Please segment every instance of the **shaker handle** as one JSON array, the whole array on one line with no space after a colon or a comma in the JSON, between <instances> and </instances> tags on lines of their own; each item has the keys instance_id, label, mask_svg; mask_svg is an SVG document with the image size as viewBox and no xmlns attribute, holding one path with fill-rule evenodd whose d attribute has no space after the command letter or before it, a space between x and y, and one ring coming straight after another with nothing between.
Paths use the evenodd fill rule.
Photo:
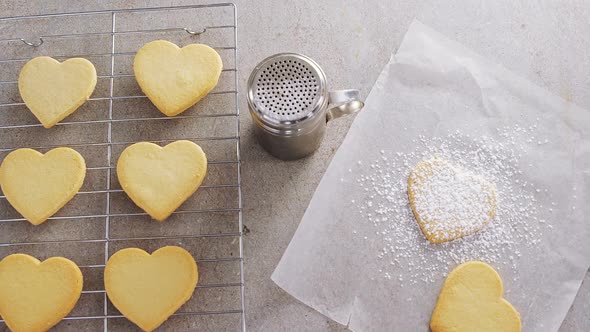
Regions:
<instances>
[{"instance_id":1,"label":"shaker handle","mask_svg":"<svg viewBox=\"0 0 590 332\"><path fill-rule=\"evenodd\" d=\"M326 112L326 121L330 121L345 115L352 114L360 111L364 106L364 102L360 100L359 95L359 90L353 89L347 89L345 90L338 90L329 92L329 102L328 109Z\"/></svg>"}]
</instances>

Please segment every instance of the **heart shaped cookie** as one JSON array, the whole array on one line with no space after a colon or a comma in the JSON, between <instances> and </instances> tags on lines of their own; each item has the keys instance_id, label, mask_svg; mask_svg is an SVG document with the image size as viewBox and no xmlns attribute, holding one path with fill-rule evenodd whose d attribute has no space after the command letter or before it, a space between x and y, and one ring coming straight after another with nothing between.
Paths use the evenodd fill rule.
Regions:
<instances>
[{"instance_id":1,"label":"heart shaped cookie","mask_svg":"<svg viewBox=\"0 0 590 332\"><path fill-rule=\"evenodd\" d=\"M510 303L503 298L503 286L501 278L491 266L479 261L472 261L460 265L449 274L440 293L437 303L432 315L430 326L432 332L450 332L467 331L490 332L516 332L521 331L521 324L520 315Z\"/></svg>"},{"instance_id":2,"label":"heart shaped cookie","mask_svg":"<svg viewBox=\"0 0 590 332\"><path fill-rule=\"evenodd\" d=\"M206 175L207 165L206 155L198 145L190 141L179 140L162 147L152 143L142 142L131 145L124 150L119 158L117 165L117 176L123 189L136 205L143 209L153 218L159 221L164 220L198 189Z\"/></svg>"},{"instance_id":3,"label":"heart shaped cookie","mask_svg":"<svg viewBox=\"0 0 590 332\"><path fill-rule=\"evenodd\" d=\"M0 186L9 203L32 224L39 225L45 221L70 201L82 186L86 172L86 166L83 157L76 151L70 148L60 147L43 154L35 150L26 148L13 151L7 155L0 166Z\"/></svg>"},{"instance_id":4,"label":"heart shaped cookie","mask_svg":"<svg viewBox=\"0 0 590 332\"><path fill-rule=\"evenodd\" d=\"M204 97L217 85L222 69L222 60L218 53L209 46L202 44L191 44L181 48L170 42L162 40L157 40L146 44L139 50L134 59L133 67L136 79L141 89L157 108L167 116L174 116L186 110Z\"/></svg>"},{"instance_id":5,"label":"heart shaped cookie","mask_svg":"<svg viewBox=\"0 0 590 332\"><path fill-rule=\"evenodd\" d=\"M494 218L496 207L496 188L494 184L479 176L459 167L454 166L445 160L435 157L420 162L411 172L408 181L408 195L412 211L424 235L430 242L435 244L450 241L479 231Z\"/></svg>"},{"instance_id":6,"label":"heart shaped cookie","mask_svg":"<svg viewBox=\"0 0 590 332\"><path fill-rule=\"evenodd\" d=\"M83 276L77 265L68 259L61 257L53 257L41 262L35 258L24 254L15 254L5 257L0 263L0 314L10 329L14 332L18 331L37 332L46 331L55 325L73 309L79 298L83 287Z\"/></svg>"},{"instance_id":7,"label":"heart shaped cookie","mask_svg":"<svg viewBox=\"0 0 590 332\"><path fill-rule=\"evenodd\" d=\"M191 254L182 248L174 246L167 246L157 250L151 255L141 249L131 248L120 250L110 257L106 265L104 273L105 289L110 300L117 309L131 321L145 331L151 331L155 329L187 301L191 298L198 281L198 272L197 265Z\"/></svg>"},{"instance_id":8,"label":"heart shaped cookie","mask_svg":"<svg viewBox=\"0 0 590 332\"><path fill-rule=\"evenodd\" d=\"M81 58L72 58L61 63L50 57L43 56L34 58L26 63L19 74L18 87L21 96L26 105L42 124L46 128L50 128L69 115L86 102L94 90L97 82L97 75L94 65L88 60Z\"/></svg>"}]
</instances>

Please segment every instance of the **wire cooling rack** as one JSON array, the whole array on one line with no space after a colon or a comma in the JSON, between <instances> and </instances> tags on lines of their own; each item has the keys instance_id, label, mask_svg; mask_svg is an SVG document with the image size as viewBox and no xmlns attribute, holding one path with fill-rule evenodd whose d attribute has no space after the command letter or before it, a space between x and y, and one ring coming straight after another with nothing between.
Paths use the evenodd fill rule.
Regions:
<instances>
[{"instance_id":1,"label":"wire cooling rack","mask_svg":"<svg viewBox=\"0 0 590 332\"><path fill-rule=\"evenodd\" d=\"M45 152L57 146L69 146L84 155L88 169L83 188L64 208L42 225L31 226L11 207L4 196L0 194L0 258L17 252L30 254L42 260L52 256L62 256L73 260L81 267L84 277L84 289L77 306L55 329L61 331L129 331L138 330L111 305L104 290L102 275L108 256L125 247L139 247L149 252L166 245L179 245L193 254L199 264L200 280L192 299L159 328L170 331L225 331L245 330L240 175L239 120L237 74L237 22L235 4L216 4L68 13L1 18L0 26L0 161L13 149L26 147ZM209 158L208 174L199 190L166 221L159 223L135 206L121 189L116 176L116 161L123 148L137 141L149 141L163 145L178 139L188 139L200 145ZM191 43L205 43L215 48L222 57L224 68L218 85L207 97L177 117L165 117L147 100L137 85L132 70L132 58L142 45L155 39L165 39L182 46ZM50 129L43 128L28 110L19 96L17 83L18 73L26 61L40 55L51 56L61 61L73 57L83 57L94 63L98 76L97 86L89 101L74 113ZM4 322L0 320L0 330L8 330Z\"/></svg>"}]
</instances>

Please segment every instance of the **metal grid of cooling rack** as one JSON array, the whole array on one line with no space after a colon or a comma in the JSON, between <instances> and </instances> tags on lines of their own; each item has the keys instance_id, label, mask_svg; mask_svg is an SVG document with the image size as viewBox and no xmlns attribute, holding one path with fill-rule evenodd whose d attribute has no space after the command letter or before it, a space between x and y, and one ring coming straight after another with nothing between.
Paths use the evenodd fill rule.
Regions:
<instances>
[{"instance_id":1,"label":"metal grid of cooling rack","mask_svg":"<svg viewBox=\"0 0 590 332\"><path fill-rule=\"evenodd\" d=\"M103 287L102 272L108 257L120 249L133 246L152 251L164 245L180 245L191 252L199 264L200 280L192 299L162 325L161 330L245 330L242 230L242 203L240 183L240 152L237 71L237 17L234 3L81 12L0 18L0 161L13 149L28 147L44 152L56 146L68 146L80 152L86 158L87 174L82 190L61 210L42 225L32 226L16 213L0 192L0 258L18 252L30 254L42 260L52 256L63 256L72 259L81 267L84 277L84 291L75 309L57 326L57 330L129 331L135 329L109 302ZM150 141L163 145L178 139L189 139L202 146L209 159L208 175L200 189L163 224L149 219L148 215L134 206L120 188L116 176L116 161L123 148L138 141ZM182 46L189 43L206 43L220 52L224 67L218 86L202 101L179 116L167 117L157 111L136 85L131 65L132 59L139 47L154 39L166 39ZM20 99L17 86L18 71L26 61L42 54L62 60L73 57L85 57L97 67L98 81L94 93L85 105L51 129L43 129ZM0 331L7 328L0 320Z\"/></svg>"}]
</instances>

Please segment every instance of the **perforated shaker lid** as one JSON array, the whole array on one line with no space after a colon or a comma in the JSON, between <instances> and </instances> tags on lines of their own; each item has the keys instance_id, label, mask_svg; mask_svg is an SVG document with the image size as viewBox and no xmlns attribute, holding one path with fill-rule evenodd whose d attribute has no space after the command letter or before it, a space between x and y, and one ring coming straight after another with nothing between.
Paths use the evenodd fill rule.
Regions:
<instances>
[{"instance_id":1,"label":"perforated shaker lid","mask_svg":"<svg viewBox=\"0 0 590 332\"><path fill-rule=\"evenodd\" d=\"M291 53L281 53L267 58L257 65L250 77L248 83L248 102L251 110L256 116L267 124L282 125L295 125L313 117L327 104L327 91L325 74L316 62L303 55Z\"/></svg>"}]
</instances>

